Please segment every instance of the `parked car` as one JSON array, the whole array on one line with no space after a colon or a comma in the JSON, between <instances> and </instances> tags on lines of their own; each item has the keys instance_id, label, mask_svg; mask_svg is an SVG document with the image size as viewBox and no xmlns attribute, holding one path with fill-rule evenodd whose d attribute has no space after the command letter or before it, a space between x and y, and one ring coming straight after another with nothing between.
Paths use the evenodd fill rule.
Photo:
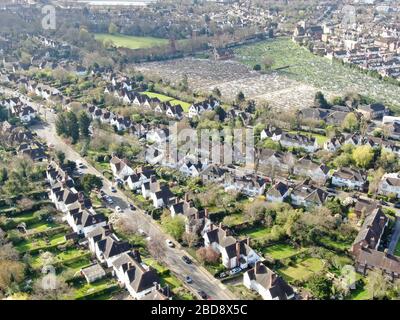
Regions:
<instances>
[{"instance_id":1,"label":"parked car","mask_svg":"<svg viewBox=\"0 0 400 320\"><path fill-rule=\"evenodd\" d=\"M182 256L182 260L187 264L192 264L192 260L188 257L186 256Z\"/></svg>"},{"instance_id":2,"label":"parked car","mask_svg":"<svg viewBox=\"0 0 400 320\"><path fill-rule=\"evenodd\" d=\"M243 270L239 267L236 267L234 268L229 271L229 275L234 275L239 273Z\"/></svg>"},{"instance_id":3,"label":"parked car","mask_svg":"<svg viewBox=\"0 0 400 320\"><path fill-rule=\"evenodd\" d=\"M129 207L131 210L136 210L136 207L132 204L130 202Z\"/></svg>"},{"instance_id":4,"label":"parked car","mask_svg":"<svg viewBox=\"0 0 400 320\"><path fill-rule=\"evenodd\" d=\"M400 202L396 202L398 203L395 203L394 207L399 209L400 207Z\"/></svg>"},{"instance_id":5,"label":"parked car","mask_svg":"<svg viewBox=\"0 0 400 320\"><path fill-rule=\"evenodd\" d=\"M117 213L121 213L122 211L122 210L118 205L117 207L116 205L115 210Z\"/></svg>"},{"instance_id":6,"label":"parked car","mask_svg":"<svg viewBox=\"0 0 400 320\"><path fill-rule=\"evenodd\" d=\"M224 278L228 276L229 275L225 272L221 272L219 275L219 278Z\"/></svg>"},{"instance_id":7,"label":"parked car","mask_svg":"<svg viewBox=\"0 0 400 320\"><path fill-rule=\"evenodd\" d=\"M139 228L138 231L140 235L145 236L146 234L146 233L143 229Z\"/></svg>"},{"instance_id":8,"label":"parked car","mask_svg":"<svg viewBox=\"0 0 400 320\"><path fill-rule=\"evenodd\" d=\"M75 163L76 163L76 167L79 169L83 169L85 167L82 161L78 160L76 160Z\"/></svg>"},{"instance_id":9,"label":"parked car","mask_svg":"<svg viewBox=\"0 0 400 320\"><path fill-rule=\"evenodd\" d=\"M190 276L186 276L185 278L185 282L189 284L193 282L192 278Z\"/></svg>"},{"instance_id":10,"label":"parked car","mask_svg":"<svg viewBox=\"0 0 400 320\"><path fill-rule=\"evenodd\" d=\"M110 189L111 192L115 193L117 191L115 187L113 186L111 186Z\"/></svg>"},{"instance_id":11,"label":"parked car","mask_svg":"<svg viewBox=\"0 0 400 320\"><path fill-rule=\"evenodd\" d=\"M166 242L167 246L171 248L174 248L175 246L173 242L169 239L167 239Z\"/></svg>"},{"instance_id":12,"label":"parked car","mask_svg":"<svg viewBox=\"0 0 400 320\"><path fill-rule=\"evenodd\" d=\"M202 299L206 300L208 297L208 295L202 290L200 291L198 291L198 293Z\"/></svg>"}]
</instances>

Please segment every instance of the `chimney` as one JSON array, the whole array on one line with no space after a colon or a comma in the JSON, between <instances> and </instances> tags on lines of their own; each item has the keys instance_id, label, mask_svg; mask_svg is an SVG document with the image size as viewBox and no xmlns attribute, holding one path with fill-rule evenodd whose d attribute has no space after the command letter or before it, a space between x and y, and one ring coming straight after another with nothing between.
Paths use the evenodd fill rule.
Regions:
<instances>
[{"instance_id":1,"label":"chimney","mask_svg":"<svg viewBox=\"0 0 400 320\"><path fill-rule=\"evenodd\" d=\"M240 243L238 240L236 243L236 250L237 264L239 267L240 263Z\"/></svg>"},{"instance_id":2,"label":"chimney","mask_svg":"<svg viewBox=\"0 0 400 320\"><path fill-rule=\"evenodd\" d=\"M374 249L375 249L376 245L375 237L371 237L370 242L371 247Z\"/></svg>"},{"instance_id":3,"label":"chimney","mask_svg":"<svg viewBox=\"0 0 400 320\"><path fill-rule=\"evenodd\" d=\"M189 200L189 194L187 193L186 192L184 198L185 202L188 202Z\"/></svg>"},{"instance_id":4,"label":"chimney","mask_svg":"<svg viewBox=\"0 0 400 320\"><path fill-rule=\"evenodd\" d=\"M385 257L389 256L388 255L388 248L385 248L384 251Z\"/></svg>"},{"instance_id":5,"label":"chimney","mask_svg":"<svg viewBox=\"0 0 400 320\"><path fill-rule=\"evenodd\" d=\"M214 226L211 222L210 227L210 231L212 231L214 227Z\"/></svg>"},{"instance_id":6,"label":"chimney","mask_svg":"<svg viewBox=\"0 0 400 320\"><path fill-rule=\"evenodd\" d=\"M222 222L219 223L219 228L222 229Z\"/></svg>"},{"instance_id":7,"label":"chimney","mask_svg":"<svg viewBox=\"0 0 400 320\"><path fill-rule=\"evenodd\" d=\"M258 274L259 269L261 265L261 262L260 261L256 261L254 270L254 274Z\"/></svg>"},{"instance_id":8,"label":"chimney","mask_svg":"<svg viewBox=\"0 0 400 320\"><path fill-rule=\"evenodd\" d=\"M204 211L205 218L208 218L209 216L208 208L205 208Z\"/></svg>"},{"instance_id":9,"label":"chimney","mask_svg":"<svg viewBox=\"0 0 400 320\"><path fill-rule=\"evenodd\" d=\"M247 237L246 242L248 247L249 246L250 248L250 237Z\"/></svg>"}]
</instances>

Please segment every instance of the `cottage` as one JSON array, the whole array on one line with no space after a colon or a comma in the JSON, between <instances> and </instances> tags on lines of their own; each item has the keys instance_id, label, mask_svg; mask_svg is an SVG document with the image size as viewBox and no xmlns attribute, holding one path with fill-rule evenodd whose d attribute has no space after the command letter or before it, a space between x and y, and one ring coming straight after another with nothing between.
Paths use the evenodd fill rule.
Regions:
<instances>
[{"instance_id":1,"label":"cottage","mask_svg":"<svg viewBox=\"0 0 400 320\"><path fill-rule=\"evenodd\" d=\"M255 262L255 267L245 272L243 276L243 283L248 289L253 290L260 294L264 300L289 300L294 299L295 295L293 288L288 285L282 278L273 271L265 266L264 264L259 261Z\"/></svg>"},{"instance_id":2,"label":"cottage","mask_svg":"<svg viewBox=\"0 0 400 320\"><path fill-rule=\"evenodd\" d=\"M221 254L223 264L226 268L231 269L236 267L240 267L243 269L247 268L249 265L253 265L261 259L257 254L249 245L249 239L245 240L237 240L231 236L228 236L226 231L220 227L216 228L211 224L211 229L203 235L205 247L211 247L217 252Z\"/></svg>"},{"instance_id":3,"label":"cottage","mask_svg":"<svg viewBox=\"0 0 400 320\"><path fill-rule=\"evenodd\" d=\"M279 181L273 185L266 193L266 197L267 201L276 202L283 202L290 194L290 190L289 186L285 183L281 181Z\"/></svg>"},{"instance_id":4,"label":"cottage","mask_svg":"<svg viewBox=\"0 0 400 320\"><path fill-rule=\"evenodd\" d=\"M364 172L360 170L356 169L348 168L341 168L337 170L332 174L332 182L331 180L332 185L339 187L343 187L354 190L363 190L366 182L366 177Z\"/></svg>"},{"instance_id":5,"label":"cottage","mask_svg":"<svg viewBox=\"0 0 400 320\"><path fill-rule=\"evenodd\" d=\"M106 276L106 273L104 269L97 263L87 267L80 270L81 273L85 278L87 282L87 283L91 283L103 278L104 277Z\"/></svg>"},{"instance_id":6,"label":"cottage","mask_svg":"<svg viewBox=\"0 0 400 320\"><path fill-rule=\"evenodd\" d=\"M388 196L390 195L394 195L398 198L400 198L400 177L398 173L387 173L383 175L383 176L378 187L378 193L384 195Z\"/></svg>"},{"instance_id":7,"label":"cottage","mask_svg":"<svg viewBox=\"0 0 400 320\"><path fill-rule=\"evenodd\" d=\"M307 207L318 206L322 206L328 197L328 193L321 189L313 185L309 185L305 182L304 182L294 187L290 195L292 204L294 205Z\"/></svg>"}]
</instances>

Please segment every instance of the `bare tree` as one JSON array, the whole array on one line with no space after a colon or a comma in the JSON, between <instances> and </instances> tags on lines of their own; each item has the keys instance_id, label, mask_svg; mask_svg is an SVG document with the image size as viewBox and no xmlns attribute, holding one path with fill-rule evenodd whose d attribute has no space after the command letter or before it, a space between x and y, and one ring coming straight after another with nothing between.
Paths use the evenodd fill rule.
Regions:
<instances>
[{"instance_id":1,"label":"bare tree","mask_svg":"<svg viewBox=\"0 0 400 320\"><path fill-rule=\"evenodd\" d=\"M157 234L152 236L150 241L148 242L148 246L147 246L150 253L157 261L161 261L165 256L165 246L164 239L161 235Z\"/></svg>"}]
</instances>

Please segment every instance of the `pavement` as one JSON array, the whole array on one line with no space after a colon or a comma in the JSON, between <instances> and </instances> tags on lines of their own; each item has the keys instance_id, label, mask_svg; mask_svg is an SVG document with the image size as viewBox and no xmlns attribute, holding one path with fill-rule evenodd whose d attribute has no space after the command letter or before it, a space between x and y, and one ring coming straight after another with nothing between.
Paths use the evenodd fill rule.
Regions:
<instances>
[{"instance_id":1,"label":"pavement","mask_svg":"<svg viewBox=\"0 0 400 320\"><path fill-rule=\"evenodd\" d=\"M393 255L395 251L397 244L400 238L400 218L398 217L396 217L396 222L394 227L393 228L393 232L392 234L390 243L388 247L388 253Z\"/></svg>"},{"instance_id":2,"label":"pavement","mask_svg":"<svg viewBox=\"0 0 400 320\"><path fill-rule=\"evenodd\" d=\"M122 214L129 219L133 219L134 223L144 230L148 236L160 238L164 244L166 239L170 239L176 243L175 248L170 248L165 243L165 254L162 260L165 264L177 277L183 281L188 274L193 280L193 283L184 285L190 290L199 298L198 292L202 289L212 300L237 300L238 298L218 280L211 275L206 269L195 261L189 265L182 260L182 256L188 254L174 240L167 236L156 222L151 217L141 210L137 209L133 211L129 209L129 199L122 191L117 189L116 193L111 193L110 188L115 185L105 177L95 168L82 157L67 143L56 134L55 125L56 115L40 104L29 101L28 103L40 113L42 119L47 122L34 125L30 128L50 146L53 146L55 150L62 151L65 155L66 159L73 161L80 160L84 165L83 173L96 175L103 180L103 190L113 198L114 202L112 208L119 206L123 210ZM0 91L16 94L14 91L8 89L0 88Z\"/></svg>"}]
</instances>

